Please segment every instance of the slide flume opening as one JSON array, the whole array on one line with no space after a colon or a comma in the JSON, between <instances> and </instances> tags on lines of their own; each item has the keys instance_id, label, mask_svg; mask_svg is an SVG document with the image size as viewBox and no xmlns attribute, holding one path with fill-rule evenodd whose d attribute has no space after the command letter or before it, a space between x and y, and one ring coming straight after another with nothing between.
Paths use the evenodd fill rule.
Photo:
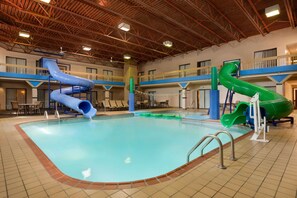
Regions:
<instances>
[{"instance_id":1,"label":"slide flume opening","mask_svg":"<svg viewBox=\"0 0 297 198\"><path fill-rule=\"evenodd\" d=\"M91 105L90 102L86 101L82 101L79 105L78 107L80 107L78 108L82 110L84 114L88 113L91 109Z\"/></svg>"}]
</instances>

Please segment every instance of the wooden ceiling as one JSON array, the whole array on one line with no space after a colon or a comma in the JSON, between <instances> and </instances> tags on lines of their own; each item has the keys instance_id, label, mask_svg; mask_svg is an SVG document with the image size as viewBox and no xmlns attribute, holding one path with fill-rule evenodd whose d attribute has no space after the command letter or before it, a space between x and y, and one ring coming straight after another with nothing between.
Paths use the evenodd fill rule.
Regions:
<instances>
[{"instance_id":1,"label":"wooden ceiling","mask_svg":"<svg viewBox=\"0 0 297 198\"><path fill-rule=\"evenodd\" d=\"M214 45L219 46L224 43L235 40L239 42L247 37L259 34L265 35L272 31L288 27L296 28L297 22L296 16L297 10L297 1L293 0L186 0L52 0L49 4L36 0L0 0L0 44L9 50L17 51L22 50L26 53L39 53L46 50L47 55L57 53L65 58L74 56L80 59L86 59L91 62L97 60L110 62L112 56L113 63L122 63L124 54L129 54L138 63L149 61L194 50L201 50ZM266 18L265 13L265 8L278 4L281 10L278 16ZM117 26L122 22L129 24L131 28L129 32L121 31ZM30 32L31 37L27 39L18 36L18 32L22 30ZM165 40L173 41L173 47L169 48L162 45ZM92 50L88 52L82 51L82 46L91 46ZM61 46L64 52L59 53Z\"/></svg>"}]
</instances>

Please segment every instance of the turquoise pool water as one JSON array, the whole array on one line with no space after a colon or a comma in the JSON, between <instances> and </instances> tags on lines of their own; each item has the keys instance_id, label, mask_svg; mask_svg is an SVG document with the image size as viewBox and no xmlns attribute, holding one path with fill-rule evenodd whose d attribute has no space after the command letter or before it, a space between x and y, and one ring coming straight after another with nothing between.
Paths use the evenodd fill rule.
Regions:
<instances>
[{"instance_id":1,"label":"turquoise pool water","mask_svg":"<svg viewBox=\"0 0 297 198\"><path fill-rule=\"evenodd\" d=\"M153 118L135 117L116 117L114 118L97 118L91 121L84 119L79 119L30 123L19 125L26 133L63 173L71 177L84 180L99 182L122 182L150 178L169 172L186 163L187 152L206 134L212 134L223 128L221 125L212 123L208 124L195 124L185 123L179 120L173 120ZM235 138L247 133L250 129L243 127L233 127L231 131ZM214 141L207 147L206 151L213 150L218 144ZM228 138L222 134L223 143L227 142ZM197 152L192 155L192 160L200 154Z\"/></svg>"}]
</instances>

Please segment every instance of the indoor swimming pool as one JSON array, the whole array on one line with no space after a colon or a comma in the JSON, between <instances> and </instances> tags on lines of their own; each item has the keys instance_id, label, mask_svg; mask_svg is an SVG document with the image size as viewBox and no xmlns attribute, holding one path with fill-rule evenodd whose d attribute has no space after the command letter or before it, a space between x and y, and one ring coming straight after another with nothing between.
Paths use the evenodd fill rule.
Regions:
<instances>
[{"instance_id":1,"label":"indoor swimming pool","mask_svg":"<svg viewBox=\"0 0 297 198\"><path fill-rule=\"evenodd\" d=\"M46 121L21 124L20 127L44 153L64 174L77 179L95 182L122 182L138 180L154 177L167 173L185 164L187 159L187 153L202 137L208 134L212 134L224 128L218 123L211 122L211 123L204 122L199 124L186 123L180 120L172 119L166 119L126 116L111 116L107 117L97 117L93 120L81 119L71 119L56 121ZM228 131L236 138L247 133L251 129L244 127L234 127ZM206 149L206 152L212 150L217 147L217 142L213 141ZM224 135L220 135L222 142L226 143L230 140ZM199 156L198 150L191 156L191 160Z\"/></svg>"}]
</instances>

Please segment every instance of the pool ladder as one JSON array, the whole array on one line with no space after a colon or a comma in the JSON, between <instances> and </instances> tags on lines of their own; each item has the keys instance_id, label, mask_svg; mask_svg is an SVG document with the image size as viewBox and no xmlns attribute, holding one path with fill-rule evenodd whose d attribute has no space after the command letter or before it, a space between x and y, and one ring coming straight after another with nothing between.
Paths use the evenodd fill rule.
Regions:
<instances>
[{"instance_id":1,"label":"pool ladder","mask_svg":"<svg viewBox=\"0 0 297 198\"><path fill-rule=\"evenodd\" d=\"M190 155L207 139L209 139L203 146L201 150L201 156L203 156L203 151L208 144L214 139L218 142L219 146L219 162L218 167L222 169L226 169L225 165L224 167L223 156L223 146L221 141L218 136L218 135L222 133L228 135L231 141L231 153L230 160L235 161L236 161L234 147L234 139L232 135L227 131L218 131L218 132L214 134L210 134L205 136L189 151L187 155L187 163L189 163L190 159Z\"/></svg>"}]
</instances>

